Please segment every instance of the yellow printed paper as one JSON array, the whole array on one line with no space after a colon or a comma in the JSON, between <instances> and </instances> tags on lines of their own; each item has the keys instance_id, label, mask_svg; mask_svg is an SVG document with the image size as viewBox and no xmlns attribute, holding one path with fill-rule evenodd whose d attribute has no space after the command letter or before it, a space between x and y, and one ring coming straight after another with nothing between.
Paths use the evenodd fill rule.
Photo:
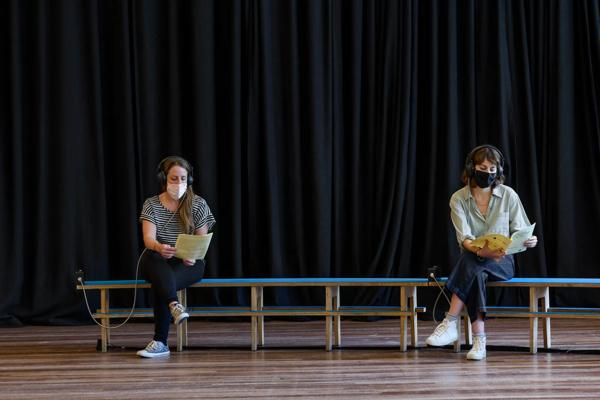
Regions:
<instances>
[{"instance_id":1,"label":"yellow printed paper","mask_svg":"<svg viewBox=\"0 0 600 400\"><path fill-rule=\"evenodd\" d=\"M488 247L492 250L500 250L505 252L512 241L511 239L503 235L492 233L494 234L489 234L476 238L472 243L473 246L481 248L485 247L486 241L488 242Z\"/></svg>"},{"instance_id":2,"label":"yellow printed paper","mask_svg":"<svg viewBox=\"0 0 600 400\"><path fill-rule=\"evenodd\" d=\"M472 241L472 245L479 248L483 248L487 240L488 246L491 250L496 250L500 249L508 254L513 254L527 250L523 243L532 236L536 223L514 232L510 238L500 234L493 233L481 236Z\"/></svg>"}]
</instances>

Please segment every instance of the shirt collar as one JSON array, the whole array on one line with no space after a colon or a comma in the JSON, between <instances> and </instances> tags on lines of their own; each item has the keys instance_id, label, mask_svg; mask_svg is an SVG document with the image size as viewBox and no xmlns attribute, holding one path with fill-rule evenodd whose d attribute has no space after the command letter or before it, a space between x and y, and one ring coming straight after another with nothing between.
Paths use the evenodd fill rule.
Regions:
<instances>
[{"instance_id":1,"label":"shirt collar","mask_svg":"<svg viewBox=\"0 0 600 400\"><path fill-rule=\"evenodd\" d=\"M501 189L502 185L498 185L492 189L492 195L499 198L503 198L502 197L503 190ZM465 197L468 201L469 198L473 198L472 194L468 185L467 185L463 187L464 191Z\"/></svg>"}]
</instances>

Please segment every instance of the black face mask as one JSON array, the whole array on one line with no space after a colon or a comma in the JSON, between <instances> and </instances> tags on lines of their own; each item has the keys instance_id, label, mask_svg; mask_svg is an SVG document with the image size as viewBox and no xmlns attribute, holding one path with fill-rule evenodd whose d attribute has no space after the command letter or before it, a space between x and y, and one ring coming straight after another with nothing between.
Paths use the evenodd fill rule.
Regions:
<instances>
[{"instance_id":1,"label":"black face mask","mask_svg":"<svg viewBox=\"0 0 600 400\"><path fill-rule=\"evenodd\" d=\"M491 186L491 185L494 181L496 177L496 173L490 173L478 170L475 170L474 178L477 185L481 188L487 188Z\"/></svg>"}]
</instances>

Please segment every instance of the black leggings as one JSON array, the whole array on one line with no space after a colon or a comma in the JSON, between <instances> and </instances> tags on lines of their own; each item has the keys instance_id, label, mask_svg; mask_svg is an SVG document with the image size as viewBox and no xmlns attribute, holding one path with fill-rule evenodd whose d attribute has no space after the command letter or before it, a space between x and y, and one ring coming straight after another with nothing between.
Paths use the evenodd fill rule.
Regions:
<instances>
[{"instance_id":1,"label":"black leggings","mask_svg":"<svg viewBox=\"0 0 600 400\"><path fill-rule=\"evenodd\" d=\"M177 291L186 288L192 284L201 280L204 274L204 262L201 260L197 260L194 266L185 266L180 258L165 259L158 253L147 249L144 253L140 262L140 273L143 278L152 284L152 292L154 296L154 311L155 329L154 340L161 341L166 345L167 343L171 318L170 310L168 306L172 301L177 301Z\"/></svg>"}]
</instances>

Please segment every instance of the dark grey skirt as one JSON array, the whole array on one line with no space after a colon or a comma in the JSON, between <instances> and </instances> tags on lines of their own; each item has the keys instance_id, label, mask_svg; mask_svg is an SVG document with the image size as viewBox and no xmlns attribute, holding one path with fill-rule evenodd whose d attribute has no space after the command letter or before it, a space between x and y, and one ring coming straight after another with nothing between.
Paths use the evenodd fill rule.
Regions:
<instances>
[{"instance_id":1,"label":"dark grey skirt","mask_svg":"<svg viewBox=\"0 0 600 400\"><path fill-rule=\"evenodd\" d=\"M511 279L514 275L514 260L512 255L508 255L504 257L498 262L492 259L480 259L473 253L465 250L461 255L454 267L448 279L446 286L449 291L455 294L466 304L469 316L473 323L476 319L479 312L483 313L484 320L485 319L486 307L486 281L499 281Z\"/></svg>"}]
</instances>

